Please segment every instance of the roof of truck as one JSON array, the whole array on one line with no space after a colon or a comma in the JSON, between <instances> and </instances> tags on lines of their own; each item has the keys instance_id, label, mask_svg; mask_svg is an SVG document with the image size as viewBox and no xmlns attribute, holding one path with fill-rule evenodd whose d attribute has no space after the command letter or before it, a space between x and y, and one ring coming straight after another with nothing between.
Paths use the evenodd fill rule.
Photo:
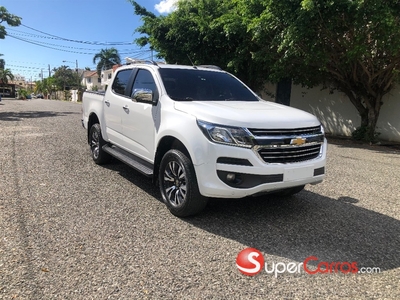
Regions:
<instances>
[{"instance_id":1,"label":"roof of truck","mask_svg":"<svg viewBox=\"0 0 400 300\"><path fill-rule=\"evenodd\" d=\"M223 70L219 67L214 65L184 65L172 64L168 64L164 62L143 60L127 58L125 58L128 66L144 66L142 65L150 66L154 66L159 68L180 69L197 69L212 70L221 71Z\"/></svg>"}]
</instances>

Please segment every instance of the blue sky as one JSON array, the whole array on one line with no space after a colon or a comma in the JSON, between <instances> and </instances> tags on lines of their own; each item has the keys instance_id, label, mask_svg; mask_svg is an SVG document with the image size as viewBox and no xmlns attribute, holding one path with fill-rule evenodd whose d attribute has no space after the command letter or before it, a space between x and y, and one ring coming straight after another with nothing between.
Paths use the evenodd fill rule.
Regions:
<instances>
[{"instance_id":1,"label":"blue sky","mask_svg":"<svg viewBox=\"0 0 400 300\"><path fill-rule=\"evenodd\" d=\"M126 0L0 0L0 6L4 6L9 12L22 18L22 25L18 27L10 27L5 24L8 35L4 40L0 40L0 52L6 63L6 68L10 68L14 75L18 74L25 76L26 80L40 80L39 74L43 72L44 78L48 77L48 65L52 69L65 64L75 70L76 60L79 68L88 67L95 70L92 57L102 49L114 47L119 50L122 61L126 56L145 59L151 59L151 51L147 48L140 48L133 42L139 35L134 31L141 23L140 17L135 15L133 5ZM137 0L138 3L157 15L170 12L176 0Z\"/></svg>"}]
</instances>

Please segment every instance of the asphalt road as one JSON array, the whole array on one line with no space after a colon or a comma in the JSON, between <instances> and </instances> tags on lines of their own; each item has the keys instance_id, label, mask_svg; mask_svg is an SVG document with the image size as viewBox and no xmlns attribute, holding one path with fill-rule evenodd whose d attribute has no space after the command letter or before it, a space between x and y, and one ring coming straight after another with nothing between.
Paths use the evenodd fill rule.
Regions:
<instances>
[{"instance_id":1,"label":"asphalt road","mask_svg":"<svg viewBox=\"0 0 400 300\"><path fill-rule=\"evenodd\" d=\"M80 123L80 105L75 103L35 99L31 101L2 100L0 107L0 299L343 299L400 299L400 151L382 147L366 147L347 142L330 143L328 153L327 178L321 185L307 186L305 191L287 200L270 196L259 199L225 200L213 201L201 215L186 219L179 219L170 214L161 202L159 193L149 180L117 161L103 167L94 164L91 159L85 133ZM310 275L304 272L298 273L268 274L265 270L253 277L242 275L234 264L238 253L248 247L253 247L261 251L269 268L278 263L302 263L307 257L314 256L319 259L310 264L313 271L317 262L356 262L358 267L379 267L380 273L369 274L334 273Z\"/></svg>"}]
</instances>

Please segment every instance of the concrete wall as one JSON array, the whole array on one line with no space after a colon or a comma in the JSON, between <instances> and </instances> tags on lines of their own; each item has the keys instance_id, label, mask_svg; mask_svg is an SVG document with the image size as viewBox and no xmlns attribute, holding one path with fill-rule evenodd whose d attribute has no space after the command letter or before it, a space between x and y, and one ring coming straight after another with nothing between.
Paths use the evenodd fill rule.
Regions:
<instances>
[{"instance_id":1,"label":"concrete wall","mask_svg":"<svg viewBox=\"0 0 400 300\"><path fill-rule=\"evenodd\" d=\"M73 102L77 102L78 100L78 90L70 90L71 97L71 101Z\"/></svg>"},{"instance_id":2,"label":"concrete wall","mask_svg":"<svg viewBox=\"0 0 400 300\"><path fill-rule=\"evenodd\" d=\"M335 135L346 136L350 136L355 129L360 126L361 119L356 109L351 103L345 94L336 91L331 93L326 89L318 88L308 89L300 86L292 85L292 89L290 103L291 106L307 111L317 116L324 126L327 132ZM379 138L383 140L390 141L400 142L400 86L384 97L383 104L378 121L377 130L380 133ZM267 100L275 101L275 92L276 86L268 83L265 87L265 91L261 93L263 98Z\"/></svg>"}]
</instances>

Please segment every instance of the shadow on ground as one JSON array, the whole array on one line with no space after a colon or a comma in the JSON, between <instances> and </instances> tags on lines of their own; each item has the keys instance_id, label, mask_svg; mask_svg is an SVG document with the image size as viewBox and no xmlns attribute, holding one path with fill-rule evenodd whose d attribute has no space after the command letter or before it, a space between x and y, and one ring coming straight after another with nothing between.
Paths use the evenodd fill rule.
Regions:
<instances>
[{"instance_id":1,"label":"shadow on ground","mask_svg":"<svg viewBox=\"0 0 400 300\"><path fill-rule=\"evenodd\" d=\"M301 262L307 257L314 255L321 261L336 262L357 262L359 267L379 267L382 271L400 267L400 257L398 253L400 245L400 221L382 214L356 206L358 200L350 197L343 197L336 200L308 191L303 191L297 195L283 199L272 195L261 198L249 198L237 200L216 200L211 203L203 214L186 220L193 225L214 234L237 241L247 246L256 248L265 253Z\"/></svg>"},{"instance_id":2,"label":"shadow on ground","mask_svg":"<svg viewBox=\"0 0 400 300\"><path fill-rule=\"evenodd\" d=\"M159 192L159 188L153 183L151 178L149 178L118 160L112 157L110 163L103 165L102 167L116 172L136 186L151 196L162 202L161 196Z\"/></svg>"},{"instance_id":3,"label":"shadow on ground","mask_svg":"<svg viewBox=\"0 0 400 300\"><path fill-rule=\"evenodd\" d=\"M205 211L199 215L183 220L203 230L222 237L236 241L246 246L256 248L264 253L286 258L292 261L303 262L305 258L314 255L321 261L334 262L357 262L359 267L378 267L383 271L400 267L400 258L399 254L400 242L400 220L357 206L359 200L351 197L342 197L336 200L305 190L293 197L283 198L272 195L254 198L250 197L243 199L211 199ZM161 201L158 188L153 185L151 180L121 163L115 161L105 167L114 170L157 200Z\"/></svg>"},{"instance_id":4,"label":"shadow on ground","mask_svg":"<svg viewBox=\"0 0 400 300\"><path fill-rule=\"evenodd\" d=\"M78 114L80 113L72 112L62 112L42 111L29 111L25 112L0 112L0 120L3 121L19 121L23 119L32 118L41 118L54 117L63 116L71 114Z\"/></svg>"},{"instance_id":5,"label":"shadow on ground","mask_svg":"<svg viewBox=\"0 0 400 300\"><path fill-rule=\"evenodd\" d=\"M381 141L380 144L369 144L364 142L352 140L353 139L342 138L328 137L328 144L336 145L336 146L344 148L351 148L364 149L378 152L382 152L399 153L400 155L400 143L384 141Z\"/></svg>"}]
</instances>

